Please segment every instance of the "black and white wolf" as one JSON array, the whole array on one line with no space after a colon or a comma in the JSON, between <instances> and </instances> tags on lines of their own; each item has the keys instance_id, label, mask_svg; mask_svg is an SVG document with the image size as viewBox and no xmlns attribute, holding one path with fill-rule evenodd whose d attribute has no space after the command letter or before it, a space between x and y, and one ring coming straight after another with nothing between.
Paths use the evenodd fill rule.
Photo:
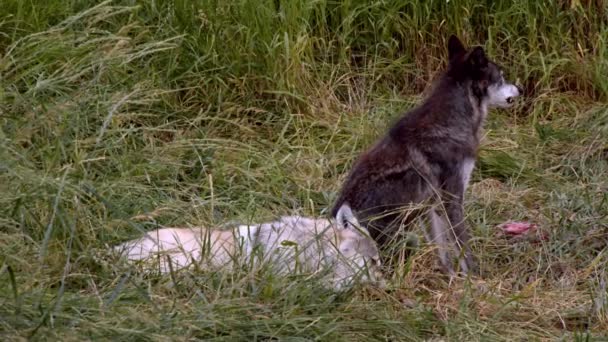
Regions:
<instances>
[{"instance_id":1,"label":"black and white wolf","mask_svg":"<svg viewBox=\"0 0 608 342\"><path fill-rule=\"evenodd\" d=\"M475 162L485 119L491 107L510 107L522 92L519 87L505 81L501 68L487 57L482 47L466 48L456 36L450 36L448 43L448 68L438 79L426 99L396 122L383 137L358 158L343 185L333 209L335 215L342 204L349 203L361 223L368 228L373 238L382 246L386 246L401 226L411 224L413 219L426 212L431 227L430 238L438 245L439 259L445 271L452 274L457 270L454 265L459 265L460 272L467 273L474 265L468 245L469 234L464 222L463 199Z\"/></svg>"}]
</instances>

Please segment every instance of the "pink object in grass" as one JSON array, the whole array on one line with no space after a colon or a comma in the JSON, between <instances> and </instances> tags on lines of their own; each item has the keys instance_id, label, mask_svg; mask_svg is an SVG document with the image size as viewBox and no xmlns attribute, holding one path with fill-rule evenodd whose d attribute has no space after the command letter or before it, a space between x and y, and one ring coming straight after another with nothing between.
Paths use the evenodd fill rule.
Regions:
<instances>
[{"instance_id":1,"label":"pink object in grass","mask_svg":"<svg viewBox=\"0 0 608 342\"><path fill-rule=\"evenodd\" d=\"M502 224L499 226L505 234L513 235L513 236L525 234L526 233L537 228L536 224L528 222L519 222L513 221Z\"/></svg>"}]
</instances>

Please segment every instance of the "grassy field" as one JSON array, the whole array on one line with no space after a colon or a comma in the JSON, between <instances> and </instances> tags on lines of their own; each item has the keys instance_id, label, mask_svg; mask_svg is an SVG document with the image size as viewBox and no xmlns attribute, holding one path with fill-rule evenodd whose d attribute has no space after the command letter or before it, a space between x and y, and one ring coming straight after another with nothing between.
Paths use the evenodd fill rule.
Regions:
<instances>
[{"instance_id":1,"label":"grassy field","mask_svg":"<svg viewBox=\"0 0 608 342\"><path fill-rule=\"evenodd\" d=\"M509 1L436 0L432 1L286 0L186 1L0 0L0 339L5 340L208 340L451 341L525 341L534 340L599 341L608 339L607 249L608 241L608 4L605 0ZM445 65L447 36L454 32L469 44L481 44L504 69L507 77L524 85L527 97L516 108L491 112L483 148L467 196L466 211L482 276L451 282L433 269L433 249L423 244L394 274L386 291L364 286L340 295L321 289L313 280L277 278L268 273L243 270L234 273L184 272L173 277L141 276L107 254L107 248L159 225L217 225L231 221L262 221L284 214L325 215L354 159L400 115L418 101L431 80ZM512 219L536 222L544 239L506 239L495 226Z\"/></svg>"}]
</instances>

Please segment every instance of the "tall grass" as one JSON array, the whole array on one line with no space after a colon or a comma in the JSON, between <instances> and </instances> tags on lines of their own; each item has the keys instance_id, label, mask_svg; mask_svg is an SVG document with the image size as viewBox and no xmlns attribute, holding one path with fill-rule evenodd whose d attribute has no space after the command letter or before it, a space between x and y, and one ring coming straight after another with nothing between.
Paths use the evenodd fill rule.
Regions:
<instances>
[{"instance_id":1,"label":"tall grass","mask_svg":"<svg viewBox=\"0 0 608 342\"><path fill-rule=\"evenodd\" d=\"M7 339L172 339L261 340L268 339L411 340L442 338L447 340L602 339L608 326L606 285L608 210L608 105L608 3L602 0L541 2L531 1L249 1L32 1L0 0L0 334ZM167 278L141 276L106 254L107 247L160 225L220 225L229 221L261 221L286 213L324 215L352 162L399 114L413 105L445 63L447 37L454 32L470 44L482 44L510 78L525 85L527 99L514 110L493 112L487 124L488 132L467 201L467 213L482 271L481 278L451 284L433 269L432 246L422 245L395 274L387 291L362 287L340 296L320 289L314 282L244 271L231 274L192 272ZM496 234L496 224L518 218L538 223L547 240L513 241Z\"/></svg>"}]
</instances>

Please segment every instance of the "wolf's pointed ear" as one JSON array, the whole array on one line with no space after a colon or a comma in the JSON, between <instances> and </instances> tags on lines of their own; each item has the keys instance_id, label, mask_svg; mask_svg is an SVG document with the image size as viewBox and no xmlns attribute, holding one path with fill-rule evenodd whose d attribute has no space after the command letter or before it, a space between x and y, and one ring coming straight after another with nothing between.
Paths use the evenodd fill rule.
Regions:
<instances>
[{"instance_id":1,"label":"wolf's pointed ear","mask_svg":"<svg viewBox=\"0 0 608 342\"><path fill-rule=\"evenodd\" d=\"M473 69L477 69L482 68L488 65L488 60L486 55L485 52L482 47L478 46L473 49L469 55L467 59L467 60L469 64Z\"/></svg>"},{"instance_id":2,"label":"wolf's pointed ear","mask_svg":"<svg viewBox=\"0 0 608 342\"><path fill-rule=\"evenodd\" d=\"M347 203L343 203L345 204L342 204L340 208L339 208L335 218L339 228L342 229L348 229L351 225L355 224L359 224L358 223L350 207Z\"/></svg>"},{"instance_id":3,"label":"wolf's pointed ear","mask_svg":"<svg viewBox=\"0 0 608 342\"><path fill-rule=\"evenodd\" d=\"M346 202L339 208L335 218L337 223L338 229L346 230L352 233L355 233L357 237L368 237L369 233L366 227L360 225L357 219L353 213L350 207Z\"/></svg>"},{"instance_id":4,"label":"wolf's pointed ear","mask_svg":"<svg viewBox=\"0 0 608 342\"><path fill-rule=\"evenodd\" d=\"M451 35L449 38L448 43L448 54L449 60L451 60L457 56L466 52L466 49L462 43L455 35Z\"/></svg>"}]
</instances>

